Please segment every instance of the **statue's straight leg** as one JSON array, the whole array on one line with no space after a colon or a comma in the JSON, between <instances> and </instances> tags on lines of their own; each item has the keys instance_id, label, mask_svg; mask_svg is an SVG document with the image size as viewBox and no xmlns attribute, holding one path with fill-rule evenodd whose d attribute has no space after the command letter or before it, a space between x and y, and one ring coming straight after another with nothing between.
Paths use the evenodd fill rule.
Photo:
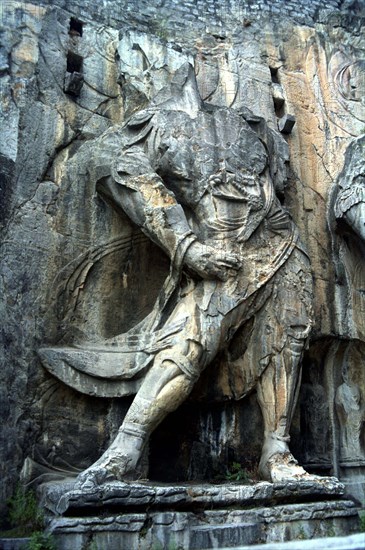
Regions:
<instances>
[{"instance_id":1,"label":"statue's straight leg","mask_svg":"<svg viewBox=\"0 0 365 550\"><path fill-rule=\"evenodd\" d=\"M271 297L265 306L265 323L270 317L272 325L271 333L266 335L270 342L271 351L269 361L257 385L257 394L264 421L264 442L260 465L260 473L262 477L276 481L306 474L298 465L290 453L288 444L290 439L289 432L298 396L301 379L301 360L311 326L311 293L312 283L309 265L304 254L296 250L285 266L277 273Z\"/></svg>"}]
</instances>

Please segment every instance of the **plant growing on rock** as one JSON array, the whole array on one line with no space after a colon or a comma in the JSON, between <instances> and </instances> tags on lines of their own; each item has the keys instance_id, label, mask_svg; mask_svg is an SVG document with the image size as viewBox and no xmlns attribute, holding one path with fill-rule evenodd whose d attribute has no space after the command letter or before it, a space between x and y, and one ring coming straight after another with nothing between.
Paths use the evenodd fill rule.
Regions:
<instances>
[{"instance_id":1,"label":"plant growing on rock","mask_svg":"<svg viewBox=\"0 0 365 550\"><path fill-rule=\"evenodd\" d=\"M25 547L26 550L56 550L56 546L52 535L44 532L44 516L43 511L39 508L34 491L25 489L21 484L18 484L12 497L8 499L7 503L8 507L8 522L11 528L2 532L2 536L14 538L27 537L31 537L28 543Z\"/></svg>"}]
</instances>

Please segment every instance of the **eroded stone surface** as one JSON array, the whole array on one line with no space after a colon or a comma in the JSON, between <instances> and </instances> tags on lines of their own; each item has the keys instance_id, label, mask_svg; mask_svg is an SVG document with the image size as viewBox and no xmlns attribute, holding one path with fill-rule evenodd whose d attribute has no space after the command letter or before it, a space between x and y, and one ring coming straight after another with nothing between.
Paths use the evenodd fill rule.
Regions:
<instances>
[{"instance_id":1,"label":"eroded stone surface","mask_svg":"<svg viewBox=\"0 0 365 550\"><path fill-rule=\"evenodd\" d=\"M261 482L248 485L233 484L225 485L195 484L157 485L153 483L123 483L119 482L107 483L91 491L74 489L75 481L56 484L52 483L44 484L41 488L41 497L45 507L55 514L68 515L75 515L78 509L89 516L93 510L101 510L105 509L124 510L139 508L179 510L184 509L191 511L202 509L221 508L233 506L259 506L269 502L275 503L286 502L302 502L308 500L325 500L329 498L340 497L344 494L344 486L335 478L324 478L319 481L286 482L282 484L274 484L266 482Z\"/></svg>"},{"instance_id":2,"label":"eroded stone surface","mask_svg":"<svg viewBox=\"0 0 365 550\"><path fill-rule=\"evenodd\" d=\"M353 470L361 479L365 465L350 463L343 433L348 428L335 404L337 390L345 383L359 388L360 408L364 401L364 254L360 239L347 219L336 218L332 198L341 186L340 177L348 180L354 141L364 130L362 81L364 52L361 11L347 3L340 12L338 2L305 2L304 8L293 2L263 2L261 7L253 3L238 9L213 2L210 8L199 5L196 13L185 2L156 8L155 3L140 3L139 10L100 10L98 5L81 0L77 3L6 3L1 68L3 138L0 143L4 194L0 205L4 230L2 249L1 288L6 299L1 306L4 341L1 400L2 426L3 503L10 494L25 457L30 455L41 464L66 470L83 469L99 456L119 427L129 404L128 398L119 402L82 397L45 374L34 351L44 344L69 346L86 339L110 338L134 326L150 311L169 270L167 258L106 204L100 201L90 183L89 142L147 103L154 93L170 82L179 62L193 61L201 95L206 102L250 111L245 118L258 126L261 116L273 130L284 113L294 114L297 122L287 140L290 151L289 181L277 189L298 226L309 253L314 275L315 328L304 362L304 387L300 410L292 426L292 446L304 465L350 477ZM238 404L229 400L243 396L245 384L240 368L220 356L181 415L162 425L151 444L151 466L156 475L185 478L226 474L226 467L239 460L247 467L257 464L262 440L262 420L253 396ZM63 89L69 51L83 58L84 84L77 99L70 98ZM83 21L82 37L70 32L71 14ZM317 407L318 429L307 418L318 395L323 405ZM363 441L363 428L360 424L355 441ZM241 355L242 347L231 349L233 357ZM324 449L321 434L325 434L328 443ZM121 65L114 63L117 48ZM283 174L282 164L274 172Z\"/></svg>"},{"instance_id":3,"label":"eroded stone surface","mask_svg":"<svg viewBox=\"0 0 365 550\"><path fill-rule=\"evenodd\" d=\"M357 529L357 520L354 510L353 503L348 501L326 501L314 503L278 505L237 510L201 510L197 513L173 511L161 512L115 514L102 518L93 516L89 517L57 518L53 519L49 527L61 548L81 548L92 532L91 540L98 549L107 543L109 548L117 550L121 543L135 550L142 545L144 549L159 546L166 547L170 544L180 545L184 548L200 549L207 548L237 547L247 544L281 541L305 537L312 538L329 535L338 535Z\"/></svg>"}]
</instances>

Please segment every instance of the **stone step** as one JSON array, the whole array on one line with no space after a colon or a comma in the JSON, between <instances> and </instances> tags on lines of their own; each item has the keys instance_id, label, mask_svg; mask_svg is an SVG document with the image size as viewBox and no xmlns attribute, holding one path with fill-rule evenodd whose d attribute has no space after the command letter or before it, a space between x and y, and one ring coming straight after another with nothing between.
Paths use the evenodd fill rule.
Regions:
<instances>
[{"instance_id":1,"label":"stone step","mask_svg":"<svg viewBox=\"0 0 365 550\"><path fill-rule=\"evenodd\" d=\"M308 540L304 540L265 544L235 547L235 550L364 550L365 546L365 533L358 533L356 534L343 537L327 537ZM225 549L227 550L233 550L232 549Z\"/></svg>"},{"instance_id":2,"label":"stone step","mask_svg":"<svg viewBox=\"0 0 365 550\"><path fill-rule=\"evenodd\" d=\"M297 481L288 481L284 483L278 483L260 482L251 484L229 483L224 484L190 483L173 485L149 482L110 482L87 491L74 488L74 480L45 483L40 488L42 505L52 513L64 515L92 515L102 510L106 511L121 512L125 510L149 509L154 510L191 510L216 509L242 505L254 507L283 503L310 502L342 498L344 493L344 487L336 478L324 477L317 480Z\"/></svg>"},{"instance_id":3,"label":"stone step","mask_svg":"<svg viewBox=\"0 0 365 550\"><path fill-rule=\"evenodd\" d=\"M177 548L200 550L215 548L238 548L244 545L333 536L341 536L353 533L359 530L359 519L357 510L352 501L343 500L333 501L328 501L273 505L264 507L244 508L242 504L235 509L154 512L149 511L100 516L54 517L50 523L50 530L56 538L58 550L77 550L83 548L92 541L94 550L118 550L123 547L132 550L151 550Z\"/></svg>"},{"instance_id":4,"label":"stone step","mask_svg":"<svg viewBox=\"0 0 365 550\"><path fill-rule=\"evenodd\" d=\"M30 541L30 538L0 538L0 550L25 550Z\"/></svg>"}]
</instances>

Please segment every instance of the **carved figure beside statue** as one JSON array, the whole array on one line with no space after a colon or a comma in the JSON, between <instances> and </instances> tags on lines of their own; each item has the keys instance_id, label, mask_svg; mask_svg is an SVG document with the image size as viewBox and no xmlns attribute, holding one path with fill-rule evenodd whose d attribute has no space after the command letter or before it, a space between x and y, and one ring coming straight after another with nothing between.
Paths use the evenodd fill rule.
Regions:
<instances>
[{"instance_id":1,"label":"carved figure beside statue","mask_svg":"<svg viewBox=\"0 0 365 550\"><path fill-rule=\"evenodd\" d=\"M330 205L330 226L332 232L338 279L342 282L346 290L347 314L345 328L348 332L345 336L352 336L355 341L364 341L365 337L364 323L365 305L364 295L365 281L365 165L365 134L351 141L346 151L344 165L342 170L332 191ZM351 346L342 366L342 382L337 389L335 399L340 435L340 461L348 465L364 463L364 406L360 386L352 380L354 367L358 361L355 356L351 356Z\"/></svg>"},{"instance_id":2,"label":"carved figure beside statue","mask_svg":"<svg viewBox=\"0 0 365 550\"><path fill-rule=\"evenodd\" d=\"M117 395L138 391L115 439L98 461L78 476L78 484L84 491L110 480L139 479L138 464L149 437L162 420L188 397L201 373L230 342L238 330L245 326L249 368L245 367L246 395L255 388L263 417L265 432L259 471L264 479L275 482L287 479L318 479L302 469L289 451L289 432L301 378L301 359L312 324L312 279L309 259L300 241L297 229L275 194L275 187L283 186L283 167L287 158L286 144L281 136L268 128L259 116L249 125L250 113L204 104L199 95L192 66L185 64L176 72L170 89L163 89L146 109L135 114L121 128L109 130L96 140L96 157L90 160L98 167L97 191L123 210L138 227L170 257L171 269L153 309L143 321L126 333L96 344L81 344L72 348L42 348L39 353L44 364L53 374L71 385L82 376L97 388L99 381L112 380ZM278 156L269 154L268 141Z\"/></svg>"},{"instance_id":3,"label":"carved figure beside statue","mask_svg":"<svg viewBox=\"0 0 365 550\"><path fill-rule=\"evenodd\" d=\"M365 162L365 136L364 134L350 141L346 150L343 167L329 195L328 221L332 239L333 256L339 292L335 299L344 303L344 317L341 321L341 337L365 342L365 296L364 292L365 286Z\"/></svg>"},{"instance_id":4,"label":"carved figure beside statue","mask_svg":"<svg viewBox=\"0 0 365 550\"><path fill-rule=\"evenodd\" d=\"M365 459L364 451L361 439L362 439L363 429L365 421L365 412L363 404L361 402L361 395L360 388L356 385L345 379L343 383L337 389L335 403L340 426L340 457L342 462L360 464L364 463Z\"/></svg>"}]
</instances>

